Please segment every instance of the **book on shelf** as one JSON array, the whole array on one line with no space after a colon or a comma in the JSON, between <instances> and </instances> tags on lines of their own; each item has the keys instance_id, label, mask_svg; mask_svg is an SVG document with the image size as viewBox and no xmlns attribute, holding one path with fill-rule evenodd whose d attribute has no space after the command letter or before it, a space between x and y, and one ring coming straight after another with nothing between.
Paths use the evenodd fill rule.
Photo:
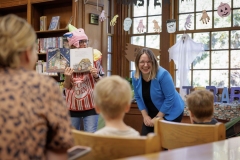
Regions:
<instances>
[{"instance_id":1,"label":"book on shelf","mask_svg":"<svg viewBox=\"0 0 240 160\"><path fill-rule=\"evenodd\" d=\"M39 50L38 48L39 53L43 54L47 53L47 49L51 47L52 48L61 48L66 47L66 48L68 47L68 43L67 39L64 41L63 42L64 37L51 37L49 38L39 38L38 41Z\"/></svg>"},{"instance_id":2,"label":"book on shelf","mask_svg":"<svg viewBox=\"0 0 240 160\"><path fill-rule=\"evenodd\" d=\"M52 17L49 27L48 31L49 30L54 30L59 29L60 21L60 16L55 16L53 17Z\"/></svg>"},{"instance_id":3,"label":"book on shelf","mask_svg":"<svg viewBox=\"0 0 240 160\"><path fill-rule=\"evenodd\" d=\"M47 54L47 72L56 72L63 73L66 67L70 66L70 67L74 69L74 72L86 72L90 70L93 66L93 50L90 46L89 48L79 48L75 49L61 48L49 48Z\"/></svg>"},{"instance_id":4,"label":"book on shelf","mask_svg":"<svg viewBox=\"0 0 240 160\"><path fill-rule=\"evenodd\" d=\"M47 16L41 16L40 19L40 31L48 30L47 29Z\"/></svg>"}]
</instances>

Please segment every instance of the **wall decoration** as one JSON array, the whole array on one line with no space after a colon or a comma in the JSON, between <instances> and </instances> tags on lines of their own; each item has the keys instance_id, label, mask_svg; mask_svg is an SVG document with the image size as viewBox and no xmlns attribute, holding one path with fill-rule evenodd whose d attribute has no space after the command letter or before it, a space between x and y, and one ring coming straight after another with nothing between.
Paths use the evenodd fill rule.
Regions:
<instances>
[{"instance_id":1,"label":"wall decoration","mask_svg":"<svg viewBox=\"0 0 240 160\"><path fill-rule=\"evenodd\" d=\"M177 69L178 67L177 78L180 82L180 94L182 98L184 98L186 94L182 88L182 86L189 86L187 78L191 63L195 60L195 58L202 55L202 51L204 51L204 48L202 43L198 43L194 42L188 34L183 34L181 38L168 50L169 54L169 60L173 59L176 66Z\"/></svg>"},{"instance_id":2,"label":"wall decoration","mask_svg":"<svg viewBox=\"0 0 240 160\"><path fill-rule=\"evenodd\" d=\"M126 48L125 53L126 53L125 57L127 58L130 63L130 61L134 62L135 60L135 58L138 52L143 48L145 47L141 46L135 45L128 43L126 43ZM160 56L160 50L153 48L148 48L153 52L156 57Z\"/></svg>"},{"instance_id":3,"label":"wall decoration","mask_svg":"<svg viewBox=\"0 0 240 160\"><path fill-rule=\"evenodd\" d=\"M99 16L99 21L103 22L106 18L105 15L105 10L102 10L101 14Z\"/></svg>"},{"instance_id":4,"label":"wall decoration","mask_svg":"<svg viewBox=\"0 0 240 160\"><path fill-rule=\"evenodd\" d=\"M157 21L155 20L153 20L154 25L153 30L154 28L154 31L159 33L161 30L160 26L159 26Z\"/></svg>"},{"instance_id":5,"label":"wall decoration","mask_svg":"<svg viewBox=\"0 0 240 160\"><path fill-rule=\"evenodd\" d=\"M144 20L140 19L137 29L138 32L141 33L142 33L145 28L147 28L143 25L143 21Z\"/></svg>"},{"instance_id":6,"label":"wall decoration","mask_svg":"<svg viewBox=\"0 0 240 160\"><path fill-rule=\"evenodd\" d=\"M176 32L176 20L174 19L169 19L171 20L167 20L167 29L168 33L172 33Z\"/></svg>"},{"instance_id":7,"label":"wall decoration","mask_svg":"<svg viewBox=\"0 0 240 160\"><path fill-rule=\"evenodd\" d=\"M125 31L129 31L130 28L132 24L132 19L128 17L124 19L124 24L123 22L124 29Z\"/></svg>"},{"instance_id":8,"label":"wall decoration","mask_svg":"<svg viewBox=\"0 0 240 160\"><path fill-rule=\"evenodd\" d=\"M220 2L222 3L218 6L217 12L220 17L226 17L231 13L231 9L229 5L230 4L224 3Z\"/></svg>"},{"instance_id":9,"label":"wall decoration","mask_svg":"<svg viewBox=\"0 0 240 160\"><path fill-rule=\"evenodd\" d=\"M186 30L190 30L189 29L191 26L192 21L191 20L192 15L189 14L186 19L185 25L184 26Z\"/></svg>"},{"instance_id":10,"label":"wall decoration","mask_svg":"<svg viewBox=\"0 0 240 160\"><path fill-rule=\"evenodd\" d=\"M98 14L90 13L89 14L89 24L91 24L98 25L99 23L99 15Z\"/></svg>"},{"instance_id":11,"label":"wall decoration","mask_svg":"<svg viewBox=\"0 0 240 160\"><path fill-rule=\"evenodd\" d=\"M208 21L209 22L210 19L206 11L207 10L203 10L202 14L203 12L201 19L199 20L203 22L203 25L205 23L206 25Z\"/></svg>"},{"instance_id":12,"label":"wall decoration","mask_svg":"<svg viewBox=\"0 0 240 160\"><path fill-rule=\"evenodd\" d=\"M125 5L133 5L134 4L136 6L144 6L145 2L145 0L117 0L117 4L118 3ZM162 7L161 6L160 0L154 0L154 7L158 6ZM149 0L146 0L147 6L149 6ZM168 3L170 3L170 0L164 0Z\"/></svg>"},{"instance_id":13,"label":"wall decoration","mask_svg":"<svg viewBox=\"0 0 240 160\"><path fill-rule=\"evenodd\" d=\"M184 2L184 0L181 0L181 3ZM188 0L185 0L188 1ZM191 1L189 0L189 1Z\"/></svg>"},{"instance_id":14,"label":"wall decoration","mask_svg":"<svg viewBox=\"0 0 240 160\"><path fill-rule=\"evenodd\" d=\"M117 22L118 15L115 15L110 22L110 26L114 26Z\"/></svg>"}]
</instances>

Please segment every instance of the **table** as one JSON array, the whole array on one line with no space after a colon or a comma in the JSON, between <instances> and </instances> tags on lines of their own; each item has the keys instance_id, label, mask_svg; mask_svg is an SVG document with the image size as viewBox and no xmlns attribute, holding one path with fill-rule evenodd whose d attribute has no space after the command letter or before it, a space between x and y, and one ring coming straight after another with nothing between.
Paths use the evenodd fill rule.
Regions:
<instances>
[{"instance_id":1,"label":"table","mask_svg":"<svg viewBox=\"0 0 240 160\"><path fill-rule=\"evenodd\" d=\"M236 138L232 138L221 141L206 144L188 147L181 148L172 150L159 152L150 154L143 155L125 158L121 160L154 160L158 159L165 160L240 160L240 137L234 137Z\"/></svg>"},{"instance_id":2,"label":"table","mask_svg":"<svg viewBox=\"0 0 240 160\"><path fill-rule=\"evenodd\" d=\"M230 121L240 116L240 104L236 103L223 103L218 102L214 103L214 118L218 119L220 121L226 121L224 122ZM186 106L184 109L184 116L189 116L189 114Z\"/></svg>"},{"instance_id":3,"label":"table","mask_svg":"<svg viewBox=\"0 0 240 160\"><path fill-rule=\"evenodd\" d=\"M215 118L220 122L225 123L231 120L240 116L240 104L236 104L232 103L233 104L221 103L215 103L214 106L215 110L214 111L214 118ZM141 112L139 110L136 102L133 102L131 105L130 111L125 115L124 120L125 123L141 133L141 131L143 120ZM185 105L184 112L184 117L183 115L182 123L190 123L190 120L188 111L186 106Z\"/></svg>"}]
</instances>

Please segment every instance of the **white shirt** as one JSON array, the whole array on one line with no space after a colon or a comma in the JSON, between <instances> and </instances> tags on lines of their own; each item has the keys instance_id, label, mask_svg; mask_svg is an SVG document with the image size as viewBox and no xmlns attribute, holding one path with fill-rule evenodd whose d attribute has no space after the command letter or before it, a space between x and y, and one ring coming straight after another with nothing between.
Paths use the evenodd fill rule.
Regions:
<instances>
[{"instance_id":1,"label":"white shirt","mask_svg":"<svg viewBox=\"0 0 240 160\"><path fill-rule=\"evenodd\" d=\"M130 137L138 137L140 136L139 132L134 129L130 127L129 126L127 130L120 130L116 128L110 127L105 126L105 127L95 132L95 134L101 135L112 136Z\"/></svg>"}]
</instances>

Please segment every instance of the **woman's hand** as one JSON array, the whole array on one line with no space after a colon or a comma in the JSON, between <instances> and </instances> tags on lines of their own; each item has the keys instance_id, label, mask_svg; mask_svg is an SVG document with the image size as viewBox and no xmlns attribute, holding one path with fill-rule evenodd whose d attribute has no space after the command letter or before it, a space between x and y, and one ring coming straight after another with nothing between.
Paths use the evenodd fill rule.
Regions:
<instances>
[{"instance_id":1,"label":"woman's hand","mask_svg":"<svg viewBox=\"0 0 240 160\"><path fill-rule=\"evenodd\" d=\"M73 68L67 67L64 72L65 79L66 78L71 78L72 74L74 70L72 69Z\"/></svg>"},{"instance_id":2,"label":"woman's hand","mask_svg":"<svg viewBox=\"0 0 240 160\"><path fill-rule=\"evenodd\" d=\"M95 79L99 78L98 69L97 69L93 67L90 69L90 72L94 78L97 78Z\"/></svg>"},{"instance_id":3,"label":"woman's hand","mask_svg":"<svg viewBox=\"0 0 240 160\"><path fill-rule=\"evenodd\" d=\"M154 121L153 123L151 117L147 115L148 116L144 116L143 119L145 125L149 127L153 127L154 125Z\"/></svg>"}]
</instances>

